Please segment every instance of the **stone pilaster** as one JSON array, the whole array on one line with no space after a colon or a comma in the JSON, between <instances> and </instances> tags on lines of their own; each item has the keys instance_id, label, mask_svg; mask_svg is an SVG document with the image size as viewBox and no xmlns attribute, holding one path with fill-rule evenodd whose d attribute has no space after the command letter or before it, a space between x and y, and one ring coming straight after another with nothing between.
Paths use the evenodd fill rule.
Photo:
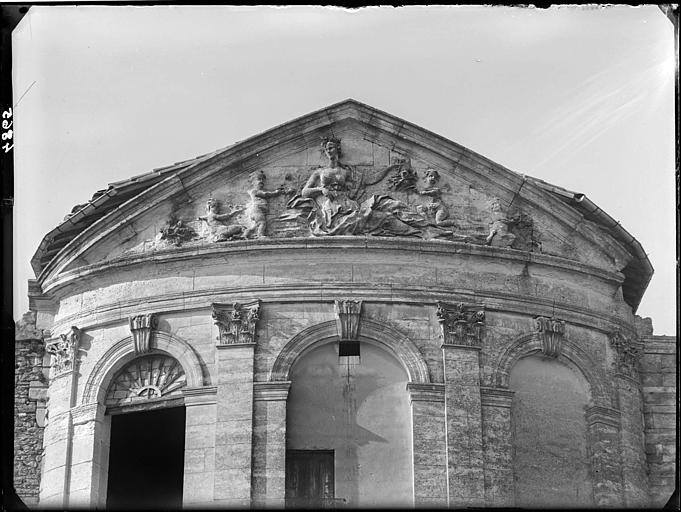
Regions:
<instances>
[{"instance_id":1,"label":"stone pilaster","mask_svg":"<svg viewBox=\"0 0 681 512\"><path fill-rule=\"evenodd\" d=\"M617 374L616 379L619 406L621 413L621 425L620 436L625 507L639 508L649 506L650 502L645 446L643 415L643 408L640 384L636 379L622 374Z\"/></svg>"},{"instance_id":2,"label":"stone pilaster","mask_svg":"<svg viewBox=\"0 0 681 512\"><path fill-rule=\"evenodd\" d=\"M93 403L78 406L71 409L72 433L73 431L68 506L79 508L104 508L106 504L110 434L110 417L105 416L106 407L102 404Z\"/></svg>"},{"instance_id":3,"label":"stone pilaster","mask_svg":"<svg viewBox=\"0 0 681 512\"><path fill-rule=\"evenodd\" d=\"M44 449L40 491L40 505L51 507L68 507L68 500L71 464L72 438L72 426L70 410L75 404L75 392L78 361L77 355L80 331L74 327L67 333L46 341L46 352L51 354L50 382L47 392L48 400L47 417L43 445Z\"/></svg>"},{"instance_id":4,"label":"stone pilaster","mask_svg":"<svg viewBox=\"0 0 681 512\"><path fill-rule=\"evenodd\" d=\"M482 419L480 385L479 347L472 345L457 345L443 344L443 349L448 460L449 507L483 506L485 498L482 435Z\"/></svg>"},{"instance_id":5,"label":"stone pilaster","mask_svg":"<svg viewBox=\"0 0 681 512\"><path fill-rule=\"evenodd\" d=\"M447 442L445 420L445 411L444 384L422 384L410 383L406 386L409 392L412 412L413 440L414 494L414 506L419 507L445 507L448 501L447 478Z\"/></svg>"},{"instance_id":6,"label":"stone pilaster","mask_svg":"<svg viewBox=\"0 0 681 512\"><path fill-rule=\"evenodd\" d=\"M216 407L217 387L213 386L188 388L183 389L186 413L185 436L183 499L183 508L205 508L212 505L214 499L217 405Z\"/></svg>"},{"instance_id":7,"label":"stone pilaster","mask_svg":"<svg viewBox=\"0 0 681 512\"><path fill-rule=\"evenodd\" d=\"M214 505L221 507L249 507L251 502L252 458L253 392L253 372L255 343L232 343L217 345L217 376L215 454L214 493Z\"/></svg>"},{"instance_id":8,"label":"stone pilaster","mask_svg":"<svg viewBox=\"0 0 681 512\"><path fill-rule=\"evenodd\" d=\"M595 507L619 507L623 505L622 496L622 474L620 450L620 412L614 409L602 406L593 406L586 409L586 420L588 431L588 451L591 467L591 476L593 484L594 503Z\"/></svg>"},{"instance_id":9,"label":"stone pilaster","mask_svg":"<svg viewBox=\"0 0 681 512\"><path fill-rule=\"evenodd\" d=\"M44 433L44 446L41 473L40 492L39 502L42 507L63 508L68 507L68 491L70 448L70 439L71 425L70 412L68 410L55 413L48 412L48 418Z\"/></svg>"},{"instance_id":10,"label":"stone pilaster","mask_svg":"<svg viewBox=\"0 0 681 512\"><path fill-rule=\"evenodd\" d=\"M610 341L615 353L616 384L619 408L621 412L620 435L620 440L622 459L622 471L624 491L624 507L645 507L650 504L649 487L646 459L643 414L643 405L639 369L639 361L643 345L633 338L616 331L610 335Z\"/></svg>"},{"instance_id":11,"label":"stone pilaster","mask_svg":"<svg viewBox=\"0 0 681 512\"><path fill-rule=\"evenodd\" d=\"M255 507L276 508L283 508L285 504L285 469L286 447L286 403L291 382L259 382L254 384L253 469L253 503Z\"/></svg>"},{"instance_id":12,"label":"stone pilaster","mask_svg":"<svg viewBox=\"0 0 681 512\"><path fill-rule=\"evenodd\" d=\"M513 391L503 388L482 387L481 391L482 425L485 495L485 505L492 507L509 507L515 504L514 489L513 462L513 446L511 416L511 408L513 396Z\"/></svg>"}]
</instances>

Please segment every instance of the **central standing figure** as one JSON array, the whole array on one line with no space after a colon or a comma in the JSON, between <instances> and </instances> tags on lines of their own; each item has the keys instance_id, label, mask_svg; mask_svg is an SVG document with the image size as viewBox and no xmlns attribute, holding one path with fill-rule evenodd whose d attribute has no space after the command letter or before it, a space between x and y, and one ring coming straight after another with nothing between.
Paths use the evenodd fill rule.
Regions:
<instances>
[{"instance_id":1,"label":"central standing figure","mask_svg":"<svg viewBox=\"0 0 681 512\"><path fill-rule=\"evenodd\" d=\"M359 204L356 199L363 186L375 184L382 180L392 167L388 167L369 180L362 174L355 184L352 169L340 161L341 153L340 139L333 137L325 137L322 143L322 149L328 160L328 164L313 171L300 193L289 202L287 207L296 211L283 215L284 219L306 219L312 234L316 236L331 235L358 235L362 234L383 235L414 235L420 231L406 224L401 218L406 205L387 196L375 195Z\"/></svg>"},{"instance_id":2,"label":"central standing figure","mask_svg":"<svg viewBox=\"0 0 681 512\"><path fill-rule=\"evenodd\" d=\"M328 159L328 165L313 172L301 192L301 197L314 199L318 206L322 217L323 225L327 234L334 234L338 231L345 231L349 226L347 215L359 211L359 205L354 199L356 190L351 192L349 185L353 182L351 169L340 162L341 151L340 140L334 137L323 139L322 148ZM356 223L359 219L354 216L352 220Z\"/></svg>"}]
</instances>

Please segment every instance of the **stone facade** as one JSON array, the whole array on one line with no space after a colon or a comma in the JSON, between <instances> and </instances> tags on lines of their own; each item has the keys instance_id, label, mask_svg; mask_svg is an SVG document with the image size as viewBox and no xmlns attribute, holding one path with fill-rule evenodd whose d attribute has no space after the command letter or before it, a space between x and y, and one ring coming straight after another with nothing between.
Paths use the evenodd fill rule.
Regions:
<instances>
[{"instance_id":1,"label":"stone facade","mask_svg":"<svg viewBox=\"0 0 681 512\"><path fill-rule=\"evenodd\" d=\"M651 330L643 336L644 349L641 360L641 377L645 432L645 449L649 472L651 497L654 506L664 506L677 485L676 464L677 428L677 420L676 416L677 398L676 382L677 376L676 359L677 361L676 338L668 336L653 336Z\"/></svg>"},{"instance_id":2,"label":"stone facade","mask_svg":"<svg viewBox=\"0 0 681 512\"><path fill-rule=\"evenodd\" d=\"M293 121L218 152L115 184L78 208L41 245L32 261L38 279L30 284L31 299L51 362L38 505L57 507L105 507L109 474L109 445L115 433L110 417L169 407L185 407L182 504L186 507L281 507L304 498L319 506L511 506L526 503L535 468L523 462L530 453L518 434L541 428L542 468L558 488L542 489L543 504L558 505L565 496L578 496L579 505L637 507L662 502L670 489L670 407L655 404L671 398L670 359L655 356L662 345L655 337L641 336L634 313L653 270L639 244L585 197L508 170L468 150L397 118L350 100ZM566 418L554 436L550 421L561 423L551 397L566 401ZM550 377L540 389L514 368ZM563 468L578 468L578 480Z\"/></svg>"},{"instance_id":3,"label":"stone facade","mask_svg":"<svg viewBox=\"0 0 681 512\"><path fill-rule=\"evenodd\" d=\"M27 505L37 505L40 485L40 467L42 459L46 393L48 383L43 370L43 360L45 353L43 341L43 333L35 328L35 314L29 312L21 321L17 322L15 338L14 439L15 466L14 473L14 485L17 493Z\"/></svg>"}]
</instances>

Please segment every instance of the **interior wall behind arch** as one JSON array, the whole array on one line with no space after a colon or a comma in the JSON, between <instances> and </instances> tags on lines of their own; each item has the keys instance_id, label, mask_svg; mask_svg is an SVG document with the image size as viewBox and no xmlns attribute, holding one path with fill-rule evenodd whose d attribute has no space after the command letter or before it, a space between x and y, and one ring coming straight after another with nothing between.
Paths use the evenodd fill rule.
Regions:
<instances>
[{"instance_id":1,"label":"interior wall behind arch","mask_svg":"<svg viewBox=\"0 0 681 512\"><path fill-rule=\"evenodd\" d=\"M513 460L516 497L516 506L572 507L592 505L592 488L587 452L585 409L589 401L587 384L583 377L556 360L542 357L528 357L517 362L510 373L510 388L515 392L512 405L512 418L514 442L514 455Z\"/></svg>"},{"instance_id":2,"label":"interior wall behind arch","mask_svg":"<svg viewBox=\"0 0 681 512\"><path fill-rule=\"evenodd\" d=\"M293 367L290 376L292 382L287 407L287 449L304 450L335 450L335 497L347 499L347 505L364 507L398 505L413 505L412 442L409 398L406 388L408 376L397 360L385 350L363 343L361 347L361 364L349 368L339 363L336 343L330 343L314 349L302 357Z\"/></svg>"}]
</instances>

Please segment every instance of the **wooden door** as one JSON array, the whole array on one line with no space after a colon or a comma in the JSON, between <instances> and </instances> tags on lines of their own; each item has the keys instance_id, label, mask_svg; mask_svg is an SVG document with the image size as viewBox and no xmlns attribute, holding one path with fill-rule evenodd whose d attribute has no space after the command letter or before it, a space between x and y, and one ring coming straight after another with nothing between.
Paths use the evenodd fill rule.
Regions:
<instances>
[{"instance_id":1,"label":"wooden door","mask_svg":"<svg viewBox=\"0 0 681 512\"><path fill-rule=\"evenodd\" d=\"M292 508L329 508L334 506L334 452L330 450L288 450L286 456L286 506Z\"/></svg>"}]
</instances>

